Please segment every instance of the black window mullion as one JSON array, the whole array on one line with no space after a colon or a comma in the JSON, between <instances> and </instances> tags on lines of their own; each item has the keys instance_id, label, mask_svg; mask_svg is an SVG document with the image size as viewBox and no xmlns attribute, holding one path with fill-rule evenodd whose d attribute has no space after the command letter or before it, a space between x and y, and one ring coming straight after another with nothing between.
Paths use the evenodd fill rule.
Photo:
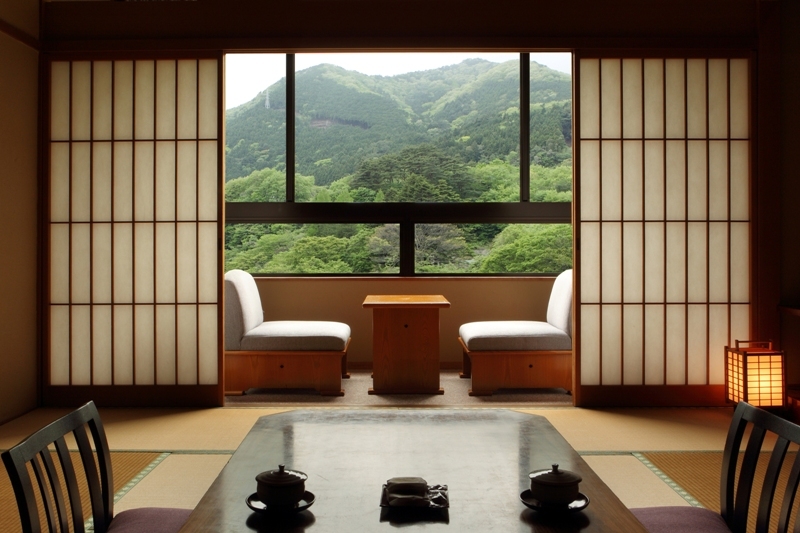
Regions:
<instances>
[{"instance_id":1,"label":"black window mullion","mask_svg":"<svg viewBox=\"0 0 800 533\"><path fill-rule=\"evenodd\" d=\"M286 54L286 159L286 202L295 202L295 54Z\"/></svg>"},{"instance_id":2,"label":"black window mullion","mask_svg":"<svg viewBox=\"0 0 800 533\"><path fill-rule=\"evenodd\" d=\"M400 256L400 276L413 276L415 273L415 224L409 219L405 219L399 224L400 238L400 248L399 252Z\"/></svg>"},{"instance_id":3,"label":"black window mullion","mask_svg":"<svg viewBox=\"0 0 800 533\"><path fill-rule=\"evenodd\" d=\"M520 148L519 152L520 170L520 200L523 202L530 202L530 53L520 53L520 135L519 144Z\"/></svg>"}]
</instances>

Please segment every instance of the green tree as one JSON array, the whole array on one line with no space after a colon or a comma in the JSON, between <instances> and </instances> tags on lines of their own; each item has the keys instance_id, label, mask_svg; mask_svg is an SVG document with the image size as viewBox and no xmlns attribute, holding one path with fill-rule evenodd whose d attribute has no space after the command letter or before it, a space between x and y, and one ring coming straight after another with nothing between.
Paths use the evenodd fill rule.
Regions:
<instances>
[{"instance_id":1,"label":"green tree","mask_svg":"<svg viewBox=\"0 0 800 533\"><path fill-rule=\"evenodd\" d=\"M478 271L486 273L559 273L572 267L572 229L570 225L543 225L526 226L520 225L510 225L497 236L490 251L481 263Z\"/></svg>"}]
</instances>

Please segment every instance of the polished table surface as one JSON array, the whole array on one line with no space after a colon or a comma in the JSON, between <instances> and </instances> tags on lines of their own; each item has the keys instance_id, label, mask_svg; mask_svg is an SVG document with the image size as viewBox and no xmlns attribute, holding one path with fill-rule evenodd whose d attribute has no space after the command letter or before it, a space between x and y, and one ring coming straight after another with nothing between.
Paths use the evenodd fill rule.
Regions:
<instances>
[{"instance_id":1,"label":"polished table surface","mask_svg":"<svg viewBox=\"0 0 800 533\"><path fill-rule=\"evenodd\" d=\"M390 410L298 410L260 418L192 513L181 532L312 531L322 532L391 531L398 527L410 530L469 532L643 532L647 531L544 417L503 410L394 409ZM280 464L307 473L306 489L317 497L310 509L281 519L251 512L244 500L256 490L255 476L262 471L275 469ZM543 515L524 506L518 496L529 487L528 472L549 467L554 463L583 477L579 490L591 500L584 511L566 515ZM441 484L449 486L450 510L422 515L407 515L395 508L388 512L380 507L381 487L389 478L400 476L420 476L432 485Z\"/></svg>"}]
</instances>

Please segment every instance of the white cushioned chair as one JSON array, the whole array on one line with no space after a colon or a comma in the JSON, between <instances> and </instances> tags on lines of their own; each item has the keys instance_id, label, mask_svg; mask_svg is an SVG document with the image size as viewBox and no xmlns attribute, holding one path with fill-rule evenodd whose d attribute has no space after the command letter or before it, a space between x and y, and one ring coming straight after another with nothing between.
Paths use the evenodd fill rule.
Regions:
<instances>
[{"instance_id":1,"label":"white cushioned chair","mask_svg":"<svg viewBox=\"0 0 800 533\"><path fill-rule=\"evenodd\" d=\"M547 322L515 320L511 321L483 321L463 324L459 330L459 338L463 351L463 370L460 377L473 379L469 395L490 395L496 390L506 388L563 388L570 392L572 388L572 269L560 274L555 280L550 297L547 312Z\"/></svg>"},{"instance_id":2,"label":"white cushioned chair","mask_svg":"<svg viewBox=\"0 0 800 533\"><path fill-rule=\"evenodd\" d=\"M350 327L345 323L326 321L264 321L261 299L255 280L249 273L241 270L231 270L225 274L225 389L227 394L237 394L250 388L314 388L324 395L343 395L340 378L348 378L346 357L351 335Z\"/></svg>"}]
</instances>

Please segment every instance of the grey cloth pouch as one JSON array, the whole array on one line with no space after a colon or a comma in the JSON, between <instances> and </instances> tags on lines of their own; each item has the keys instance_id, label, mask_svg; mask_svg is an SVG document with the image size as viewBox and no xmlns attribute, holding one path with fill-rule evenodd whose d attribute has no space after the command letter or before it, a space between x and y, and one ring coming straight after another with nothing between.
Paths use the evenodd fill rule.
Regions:
<instances>
[{"instance_id":1,"label":"grey cloth pouch","mask_svg":"<svg viewBox=\"0 0 800 533\"><path fill-rule=\"evenodd\" d=\"M427 507L429 504L427 481L419 477L396 477L388 480L386 484L387 502L389 506L396 507L421 506Z\"/></svg>"}]
</instances>

